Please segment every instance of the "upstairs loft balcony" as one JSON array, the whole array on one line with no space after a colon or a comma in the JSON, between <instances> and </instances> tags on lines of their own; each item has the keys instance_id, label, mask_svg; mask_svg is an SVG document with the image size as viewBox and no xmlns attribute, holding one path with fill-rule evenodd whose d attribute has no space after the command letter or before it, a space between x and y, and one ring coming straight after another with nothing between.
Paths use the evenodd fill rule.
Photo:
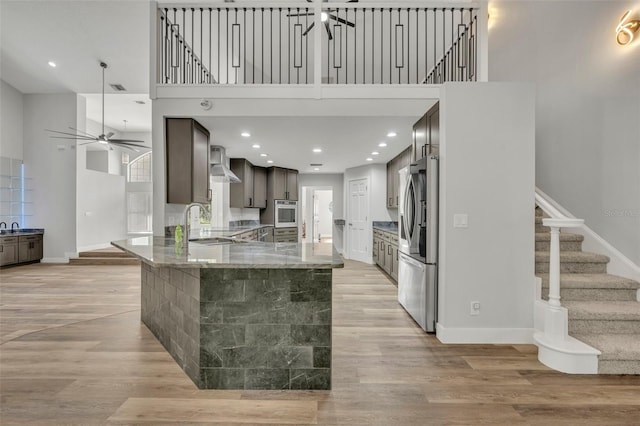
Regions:
<instances>
[{"instance_id":1,"label":"upstairs loft balcony","mask_svg":"<svg viewBox=\"0 0 640 426\"><path fill-rule=\"evenodd\" d=\"M152 61L152 97L199 97L208 96L250 98L255 97L304 97L315 98L338 97L423 97L429 93L436 93L440 84L450 81L486 81L486 17L479 4L469 2L371 3L346 3L293 0L285 3L159 3L151 26L157 37L152 38L154 57Z\"/></svg>"}]
</instances>

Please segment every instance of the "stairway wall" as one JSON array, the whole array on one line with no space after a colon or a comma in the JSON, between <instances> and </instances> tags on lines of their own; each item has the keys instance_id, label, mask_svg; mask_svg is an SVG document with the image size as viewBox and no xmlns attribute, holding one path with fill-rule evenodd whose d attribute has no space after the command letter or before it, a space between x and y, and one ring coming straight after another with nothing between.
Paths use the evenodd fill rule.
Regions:
<instances>
[{"instance_id":1,"label":"stairway wall","mask_svg":"<svg viewBox=\"0 0 640 426\"><path fill-rule=\"evenodd\" d=\"M577 3L573 1L498 1L491 4L491 29L489 33L489 76L492 81L531 81L536 83L536 185L578 217L585 219L591 229L608 241L636 264L640 266L640 145L637 140L640 133L640 70L639 40L626 47L616 45L614 30L622 14L629 9L637 10L638 1L590 1ZM568 22L580 24L573 28L566 27Z\"/></svg>"}]
</instances>

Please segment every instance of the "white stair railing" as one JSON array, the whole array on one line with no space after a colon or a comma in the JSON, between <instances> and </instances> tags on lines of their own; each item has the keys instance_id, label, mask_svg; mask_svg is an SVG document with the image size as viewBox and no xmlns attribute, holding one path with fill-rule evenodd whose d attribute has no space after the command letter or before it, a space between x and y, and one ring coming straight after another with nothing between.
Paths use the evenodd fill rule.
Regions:
<instances>
[{"instance_id":1,"label":"white stair railing","mask_svg":"<svg viewBox=\"0 0 640 426\"><path fill-rule=\"evenodd\" d=\"M548 300L549 308L553 311L560 312L562 306L560 300L560 229L581 227L584 223L584 219L571 218L566 216L545 199L542 196L536 187L535 201L536 205L550 217L542 219L543 225L550 228L549 288ZM545 321L545 334L550 338L555 339L563 339L567 334L565 325L559 322L554 320L554 315L549 315Z\"/></svg>"}]
</instances>

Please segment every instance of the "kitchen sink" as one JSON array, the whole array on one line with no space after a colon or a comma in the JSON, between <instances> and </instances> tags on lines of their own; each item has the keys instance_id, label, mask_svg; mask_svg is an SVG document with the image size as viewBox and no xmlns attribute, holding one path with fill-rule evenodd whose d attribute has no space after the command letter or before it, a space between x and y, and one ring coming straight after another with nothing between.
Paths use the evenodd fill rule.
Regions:
<instances>
[{"instance_id":1,"label":"kitchen sink","mask_svg":"<svg viewBox=\"0 0 640 426\"><path fill-rule=\"evenodd\" d=\"M245 240L226 237L212 237L210 238L196 239L190 240L190 243L196 243L206 245L215 245L236 244L241 244L249 242Z\"/></svg>"}]
</instances>

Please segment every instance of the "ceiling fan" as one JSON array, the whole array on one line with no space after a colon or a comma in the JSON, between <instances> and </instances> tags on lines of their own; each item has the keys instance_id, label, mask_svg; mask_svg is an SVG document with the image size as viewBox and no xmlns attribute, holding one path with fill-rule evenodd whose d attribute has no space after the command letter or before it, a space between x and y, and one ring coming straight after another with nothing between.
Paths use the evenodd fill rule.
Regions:
<instances>
[{"instance_id":1,"label":"ceiling fan","mask_svg":"<svg viewBox=\"0 0 640 426\"><path fill-rule=\"evenodd\" d=\"M330 27L329 20L333 20L351 27L355 27L355 23L341 18L331 12L335 12L335 9L329 9L329 10L321 12L321 20L324 24L329 40L333 40L333 36ZM313 16L315 12L306 12L308 13L302 13L288 14L287 17L308 16ZM301 35L306 36L309 32L316 25L313 21ZM348 3L354 2L358 2L360 0L347 0ZM312 3L314 0L307 0L307 2ZM323 0L323 2L327 2L329 0Z\"/></svg>"},{"instance_id":2,"label":"ceiling fan","mask_svg":"<svg viewBox=\"0 0 640 426\"><path fill-rule=\"evenodd\" d=\"M115 134L112 132L105 134L104 127L104 102L105 82L104 78L105 70L108 66L105 62L99 62L102 69L102 130L101 134L97 136L81 130L70 127L69 128L77 133L70 133L46 129L46 131L56 134L50 136L51 138L68 139L82 141L86 142L78 144L81 145L85 145L93 143L96 143L113 146L133 151L139 152L139 148L147 148L142 140L124 139L114 139L110 138Z\"/></svg>"}]
</instances>

